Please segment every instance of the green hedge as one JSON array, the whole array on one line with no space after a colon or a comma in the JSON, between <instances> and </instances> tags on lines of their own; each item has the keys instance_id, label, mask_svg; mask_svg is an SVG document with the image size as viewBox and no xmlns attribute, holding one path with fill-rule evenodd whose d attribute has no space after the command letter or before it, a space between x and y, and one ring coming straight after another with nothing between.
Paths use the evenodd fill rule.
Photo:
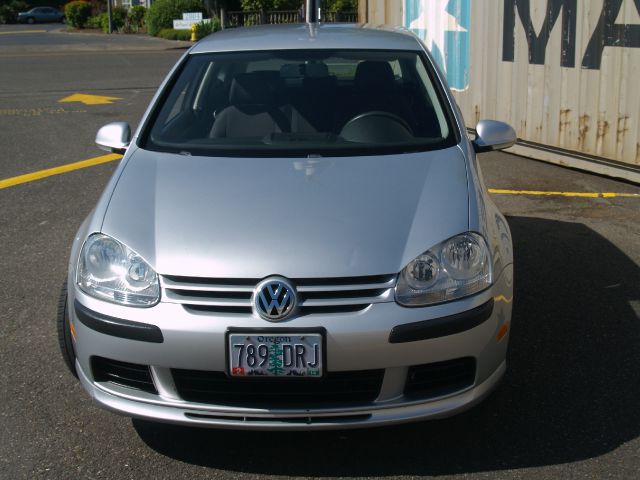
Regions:
<instances>
[{"instance_id":1,"label":"green hedge","mask_svg":"<svg viewBox=\"0 0 640 480\"><path fill-rule=\"evenodd\" d=\"M91 15L91 4L88 2L80 0L76 0L65 5L64 11L67 24L79 29L83 29Z\"/></svg>"},{"instance_id":2,"label":"green hedge","mask_svg":"<svg viewBox=\"0 0 640 480\"><path fill-rule=\"evenodd\" d=\"M19 12L28 10L28 5L24 2L20 0L15 0L4 2L5 1L0 2L0 24L17 23L18 14Z\"/></svg>"},{"instance_id":3,"label":"green hedge","mask_svg":"<svg viewBox=\"0 0 640 480\"><path fill-rule=\"evenodd\" d=\"M121 33L135 33L140 31L144 26L144 20L146 12L146 8L141 6L135 6L127 11L124 7L114 7L112 11L112 30ZM86 28L96 28L101 29L104 33L108 32L108 15L106 12L89 18L86 24Z\"/></svg>"},{"instance_id":4,"label":"green hedge","mask_svg":"<svg viewBox=\"0 0 640 480\"><path fill-rule=\"evenodd\" d=\"M169 40L180 40L189 41L191 37L191 32L188 30L177 30L170 28L161 29L157 34L158 37Z\"/></svg>"},{"instance_id":5,"label":"green hedge","mask_svg":"<svg viewBox=\"0 0 640 480\"><path fill-rule=\"evenodd\" d=\"M137 5L139 6L134 6L129 9L128 16L128 21L132 28L139 29L144 27L147 10L144 6Z\"/></svg>"},{"instance_id":6,"label":"green hedge","mask_svg":"<svg viewBox=\"0 0 640 480\"><path fill-rule=\"evenodd\" d=\"M89 17L85 25L85 28L94 29L101 29L102 19L102 17L107 15L104 13L102 14L101 14Z\"/></svg>"},{"instance_id":7,"label":"green hedge","mask_svg":"<svg viewBox=\"0 0 640 480\"><path fill-rule=\"evenodd\" d=\"M127 17L127 9L123 7L113 7L112 10L112 31L116 32L122 30L125 24ZM109 21L107 12L100 15L101 21L100 27L104 33L108 33L109 29Z\"/></svg>"},{"instance_id":8,"label":"green hedge","mask_svg":"<svg viewBox=\"0 0 640 480\"><path fill-rule=\"evenodd\" d=\"M158 36L160 31L164 29L171 29L174 19L181 19L184 12L199 12L206 13L201 0L156 0L147 11L146 20L147 30L150 35Z\"/></svg>"},{"instance_id":9,"label":"green hedge","mask_svg":"<svg viewBox=\"0 0 640 480\"><path fill-rule=\"evenodd\" d=\"M210 34L221 30L221 25L220 20L216 17L215 17L208 22L201 22L196 25L196 39L199 40L205 37Z\"/></svg>"}]
</instances>

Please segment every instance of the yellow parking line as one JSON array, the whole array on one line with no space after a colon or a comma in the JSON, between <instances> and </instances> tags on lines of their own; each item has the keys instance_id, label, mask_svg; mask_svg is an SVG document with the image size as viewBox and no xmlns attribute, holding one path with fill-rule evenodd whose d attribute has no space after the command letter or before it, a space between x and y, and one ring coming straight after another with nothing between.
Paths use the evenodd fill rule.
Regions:
<instances>
[{"instance_id":1,"label":"yellow parking line","mask_svg":"<svg viewBox=\"0 0 640 480\"><path fill-rule=\"evenodd\" d=\"M105 155L85 160L63 165L18 176L0 180L0 189L34 181L44 178L80 169L118 160L123 156L115 153Z\"/></svg>"},{"instance_id":2,"label":"yellow parking line","mask_svg":"<svg viewBox=\"0 0 640 480\"><path fill-rule=\"evenodd\" d=\"M511 303L513 299L513 297L510 297L508 298L503 295L499 295L493 298L495 302L500 302Z\"/></svg>"},{"instance_id":3,"label":"yellow parking line","mask_svg":"<svg viewBox=\"0 0 640 480\"><path fill-rule=\"evenodd\" d=\"M19 34L38 33L45 33L48 31L46 30L27 30L25 31L12 31L0 32L0 35Z\"/></svg>"},{"instance_id":4,"label":"yellow parking line","mask_svg":"<svg viewBox=\"0 0 640 480\"><path fill-rule=\"evenodd\" d=\"M493 189L488 189L489 193L495 194L514 195L548 196L578 197L589 198L614 198L618 197L627 198L640 198L640 193L624 193L602 192L571 192L549 191L521 190Z\"/></svg>"}]
</instances>

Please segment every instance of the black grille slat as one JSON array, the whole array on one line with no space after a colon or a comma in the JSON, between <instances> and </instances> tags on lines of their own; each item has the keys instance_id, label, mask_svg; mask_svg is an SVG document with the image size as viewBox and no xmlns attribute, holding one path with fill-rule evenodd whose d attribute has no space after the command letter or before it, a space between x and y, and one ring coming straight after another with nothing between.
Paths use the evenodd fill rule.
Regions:
<instances>
[{"instance_id":1,"label":"black grille slat","mask_svg":"<svg viewBox=\"0 0 640 480\"><path fill-rule=\"evenodd\" d=\"M199 277L186 277L167 275L163 277L175 283L185 283L194 284L211 285L234 286L254 286L258 280L250 279L215 278Z\"/></svg>"},{"instance_id":2,"label":"black grille slat","mask_svg":"<svg viewBox=\"0 0 640 480\"><path fill-rule=\"evenodd\" d=\"M388 290L383 288L381 289L369 289L347 290L326 292L326 291L308 292L300 293L301 301L315 299L326 299L324 298L338 299L351 298L376 297L381 295Z\"/></svg>"},{"instance_id":3,"label":"black grille slat","mask_svg":"<svg viewBox=\"0 0 640 480\"><path fill-rule=\"evenodd\" d=\"M363 285L389 282L396 276L394 275L380 275L355 277L317 278L307 278L293 279L291 280L297 287L317 287L332 286L357 285ZM185 284L199 284L207 286L217 285L224 286L249 286L253 287L259 283L261 279L231 278L186 277L168 275L164 275L164 278L174 283Z\"/></svg>"},{"instance_id":4,"label":"black grille slat","mask_svg":"<svg viewBox=\"0 0 640 480\"><path fill-rule=\"evenodd\" d=\"M390 282L396 275L374 275L376 276L352 277L320 278L311 278L297 279L293 280L296 285L300 287L307 287L332 286L357 285L361 285Z\"/></svg>"},{"instance_id":5,"label":"black grille slat","mask_svg":"<svg viewBox=\"0 0 640 480\"><path fill-rule=\"evenodd\" d=\"M364 414L333 416L304 417L279 417L275 419L267 417L218 415L193 413L186 413L185 416L189 418L211 420L233 421L236 422L240 421L244 422L265 423L271 423L308 424L347 423L362 422L370 419L372 414Z\"/></svg>"},{"instance_id":6,"label":"black grille slat","mask_svg":"<svg viewBox=\"0 0 640 480\"><path fill-rule=\"evenodd\" d=\"M322 315L335 314L353 313L365 310L371 305L368 304L360 304L358 305L343 305L321 306L317 306L301 307L299 310L299 315L305 315L324 314Z\"/></svg>"},{"instance_id":7,"label":"black grille slat","mask_svg":"<svg viewBox=\"0 0 640 480\"><path fill-rule=\"evenodd\" d=\"M118 385L145 391L152 393L157 393L154 386L152 382L147 382L130 379L126 379L119 377L114 377L108 376L102 381L106 381Z\"/></svg>"},{"instance_id":8,"label":"black grille slat","mask_svg":"<svg viewBox=\"0 0 640 480\"><path fill-rule=\"evenodd\" d=\"M142 368L138 369L128 368L123 368L117 365L109 364L105 363L105 367L107 364L109 369L108 374L119 376L121 376L124 378L135 378L142 379L148 377L148 370Z\"/></svg>"},{"instance_id":9,"label":"black grille slat","mask_svg":"<svg viewBox=\"0 0 640 480\"><path fill-rule=\"evenodd\" d=\"M448 361L429 364L413 366L408 370L404 393L406 397L413 399L426 399L449 394L465 389L473 385L475 381L476 367L475 358L467 357Z\"/></svg>"},{"instance_id":10,"label":"black grille slat","mask_svg":"<svg viewBox=\"0 0 640 480\"><path fill-rule=\"evenodd\" d=\"M120 372L110 372L106 371L108 372L104 372L104 375L110 377L110 378L121 379L124 381L131 381L147 383L152 383L148 375L144 372L132 372L128 374Z\"/></svg>"},{"instance_id":11,"label":"black grille slat","mask_svg":"<svg viewBox=\"0 0 640 480\"><path fill-rule=\"evenodd\" d=\"M117 361L108 359L101 357L91 357L91 363L94 380L98 382L107 382L156 394L158 393L153 382L149 366Z\"/></svg>"},{"instance_id":12,"label":"black grille slat","mask_svg":"<svg viewBox=\"0 0 640 480\"><path fill-rule=\"evenodd\" d=\"M249 306L245 307L231 306L219 306L197 305L185 305L184 307L188 310L199 312L223 313L244 314L248 315L252 313L252 308Z\"/></svg>"},{"instance_id":13,"label":"black grille slat","mask_svg":"<svg viewBox=\"0 0 640 480\"><path fill-rule=\"evenodd\" d=\"M326 407L351 403L355 405L372 403L377 397L381 386L384 370L374 370L354 372L329 372L323 379L266 379L262 378L246 379L231 378L222 372L191 371L174 369L172 372L178 393L184 400L209 404L264 408Z\"/></svg>"},{"instance_id":14,"label":"black grille slat","mask_svg":"<svg viewBox=\"0 0 640 480\"><path fill-rule=\"evenodd\" d=\"M319 306L300 307L297 312L298 316L311 315L324 315L335 314L354 313L362 311L369 307L369 304L359 304L357 305L341 305ZM222 313L244 314L248 315L252 313L252 307L247 307L198 305L185 305L185 309L199 312Z\"/></svg>"},{"instance_id":15,"label":"black grille slat","mask_svg":"<svg viewBox=\"0 0 640 480\"><path fill-rule=\"evenodd\" d=\"M183 297L194 297L214 300L225 299L236 299L249 301L252 296L251 292L216 291L179 290L181 289L166 288L176 295Z\"/></svg>"}]
</instances>

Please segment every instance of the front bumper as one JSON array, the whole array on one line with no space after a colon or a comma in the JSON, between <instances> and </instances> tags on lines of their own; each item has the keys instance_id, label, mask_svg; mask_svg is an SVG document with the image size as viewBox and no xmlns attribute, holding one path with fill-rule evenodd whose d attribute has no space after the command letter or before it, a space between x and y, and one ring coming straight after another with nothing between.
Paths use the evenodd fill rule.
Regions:
<instances>
[{"instance_id":1,"label":"front bumper","mask_svg":"<svg viewBox=\"0 0 640 480\"><path fill-rule=\"evenodd\" d=\"M228 329L253 327L268 331L274 324L241 315L220 317L186 311L180 304L161 303L151 309L135 309L106 304L75 291L71 292L70 305L77 303L106 318L117 318L133 323L152 325L162 332L162 342L133 340L98 331L82 322L74 308L71 313L76 333L77 370L83 386L100 406L124 415L180 424L239 429L326 429L374 426L450 416L470 408L489 394L503 376L511 315L512 269L509 265L492 288L480 294L452 303L424 308L403 308L392 302L374 304L364 311L352 314L308 316L277 324L278 328L324 328L326 332L326 367L329 372L339 372L381 369L385 373L375 401L360 405L337 404L311 408L262 408L184 401L173 380L172 369L224 372L227 368L225 335ZM410 367L446 361L470 356L475 362L475 378L461 389L421 399L411 399L403 394ZM157 393L142 391L94 378L91 363L93 356L148 366ZM394 343L392 332L398 327L416 325L423 327L431 320L436 324L444 318L456 318L468 311L478 310L492 302L494 307L481 322L468 324L466 330L451 330L440 322L437 329L444 335L424 339L399 337L402 341Z\"/></svg>"},{"instance_id":2,"label":"front bumper","mask_svg":"<svg viewBox=\"0 0 640 480\"><path fill-rule=\"evenodd\" d=\"M373 427L431 419L445 418L467 410L483 400L498 384L502 378L506 369L504 360L493 373L479 385L453 396L421 402L407 403L396 401L365 408L342 409L274 411L215 408L207 405L149 398L144 400L116 388L108 389L93 382L77 362L76 367L83 386L100 406L116 413L149 420L190 426L254 430L322 430Z\"/></svg>"}]
</instances>

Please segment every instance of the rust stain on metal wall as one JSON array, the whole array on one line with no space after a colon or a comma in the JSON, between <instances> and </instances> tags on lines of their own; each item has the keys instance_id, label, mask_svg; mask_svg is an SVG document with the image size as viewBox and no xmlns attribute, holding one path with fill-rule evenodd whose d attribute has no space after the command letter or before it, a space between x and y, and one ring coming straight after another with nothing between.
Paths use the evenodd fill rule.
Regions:
<instances>
[{"instance_id":1,"label":"rust stain on metal wall","mask_svg":"<svg viewBox=\"0 0 640 480\"><path fill-rule=\"evenodd\" d=\"M600 119L598 122L597 140L602 140L605 138L609 131L609 123L605 120Z\"/></svg>"},{"instance_id":2,"label":"rust stain on metal wall","mask_svg":"<svg viewBox=\"0 0 640 480\"><path fill-rule=\"evenodd\" d=\"M629 116L625 115L618 118L617 131L617 135L616 140L618 145L624 143L625 135L629 130L628 126Z\"/></svg>"},{"instance_id":3,"label":"rust stain on metal wall","mask_svg":"<svg viewBox=\"0 0 640 480\"><path fill-rule=\"evenodd\" d=\"M560 112L559 131L560 133L564 133L569 125L571 124L570 117L571 109L561 109Z\"/></svg>"},{"instance_id":4,"label":"rust stain on metal wall","mask_svg":"<svg viewBox=\"0 0 640 480\"><path fill-rule=\"evenodd\" d=\"M589 131L589 123L590 117L585 114L579 117L578 141L578 149L583 150L586 139L587 134Z\"/></svg>"},{"instance_id":5,"label":"rust stain on metal wall","mask_svg":"<svg viewBox=\"0 0 640 480\"><path fill-rule=\"evenodd\" d=\"M542 138L544 130L544 126L541 124L540 124L535 128L534 140L539 143L542 143Z\"/></svg>"},{"instance_id":6,"label":"rust stain on metal wall","mask_svg":"<svg viewBox=\"0 0 640 480\"><path fill-rule=\"evenodd\" d=\"M605 114L602 114L600 119L598 120L597 125L596 148L596 152L599 156L603 154L604 146L606 139L606 137L609 131L609 122L604 120Z\"/></svg>"}]
</instances>

